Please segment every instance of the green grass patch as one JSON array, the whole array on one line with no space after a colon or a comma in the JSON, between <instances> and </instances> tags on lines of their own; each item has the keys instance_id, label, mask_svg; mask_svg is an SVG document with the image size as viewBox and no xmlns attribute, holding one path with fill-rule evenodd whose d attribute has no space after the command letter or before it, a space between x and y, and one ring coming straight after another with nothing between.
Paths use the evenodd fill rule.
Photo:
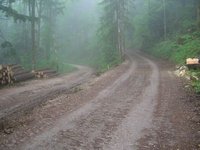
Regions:
<instances>
[{"instance_id":1,"label":"green grass patch","mask_svg":"<svg viewBox=\"0 0 200 150\"><path fill-rule=\"evenodd\" d=\"M200 94L200 81L196 81L192 83L193 88L195 89L196 93Z\"/></svg>"}]
</instances>

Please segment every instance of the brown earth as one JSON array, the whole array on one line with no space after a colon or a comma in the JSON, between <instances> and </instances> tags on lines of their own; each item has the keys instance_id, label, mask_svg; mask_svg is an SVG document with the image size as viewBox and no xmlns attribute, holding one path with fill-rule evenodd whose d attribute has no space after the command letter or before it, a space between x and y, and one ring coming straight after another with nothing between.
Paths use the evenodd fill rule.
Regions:
<instances>
[{"instance_id":1,"label":"brown earth","mask_svg":"<svg viewBox=\"0 0 200 150\"><path fill-rule=\"evenodd\" d=\"M25 83L23 86L0 90L1 97L0 102L2 120L15 116L14 120L4 125L2 132L0 134L0 149L21 150L25 149L40 150L62 149L73 150L90 150L94 149L111 150L126 150L139 149L144 150L148 149L163 150L192 150L198 149L200 145L199 106L200 106L199 97L189 90L184 88L187 83L173 74L171 65L164 62L153 60L139 54L129 54L129 59L121 65L104 74L99 77L93 77L91 70L87 68L81 69L77 72L70 75L44 81L34 81ZM30 112L25 108L33 108ZM26 114L23 113L26 109Z\"/></svg>"},{"instance_id":2,"label":"brown earth","mask_svg":"<svg viewBox=\"0 0 200 150\"><path fill-rule=\"evenodd\" d=\"M1 89L0 92L0 120L1 130L9 121L14 120L25 113L30 111L30 109L32 109L43 103L51 98L58 96L60 94L65 93L70 91L70 89L75 87L87 81L91 78L92 74L92 70L90 68L76 65L73 66L77 67L79 71L69 74L71 75L66 75L51 79L41 80L34 80L26 82L16 85L18 87L13 87Z\"/></svg>"}]
</instances>

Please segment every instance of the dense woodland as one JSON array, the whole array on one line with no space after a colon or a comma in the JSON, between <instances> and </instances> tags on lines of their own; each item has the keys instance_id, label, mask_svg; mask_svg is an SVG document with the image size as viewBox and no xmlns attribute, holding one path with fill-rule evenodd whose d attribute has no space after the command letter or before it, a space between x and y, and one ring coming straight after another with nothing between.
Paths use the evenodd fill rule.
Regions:
<instances>
[{"instance_id":1,"label":"dense woodland","mask_svg":"<svg viewBox=\"0 0 200 150\"><path fill-rule=\"evenodd\" d=\"M5 64L18 63L29 69L35 69L49 66L57 69L62 72L74 69L68 64L72 63L89 65L95 67L97 70L102 71L123 61L125 57L125 49L141 50L154 55L174 62L178 64L184 64L187 57L200 57L200 0L70 0L0 0L0 41L1 45L0 52L0 63ZM200 83L195 82L195 86L198 90Z\"/></svg>"},{"instance_id":2,"label":"dense woodland","mask_svg":"<svg viewBox=\"0 0 200 150\"><path fill-rule=\"evenodd\" d=\"M147 0L145 4L141 1L138 1L136 8L133 11L133 26L134 26L132 47L140 49L146 52L154 55L160 58L169 60L176 64L183 65L185 64L186 58L200 58L200 1L198 0ZM200 81L194 81L193 85L197 92L200 92ZM194 74L196 76L200 76L199 70L191 70L190 74Z\"/></svg>"}]
</instances>

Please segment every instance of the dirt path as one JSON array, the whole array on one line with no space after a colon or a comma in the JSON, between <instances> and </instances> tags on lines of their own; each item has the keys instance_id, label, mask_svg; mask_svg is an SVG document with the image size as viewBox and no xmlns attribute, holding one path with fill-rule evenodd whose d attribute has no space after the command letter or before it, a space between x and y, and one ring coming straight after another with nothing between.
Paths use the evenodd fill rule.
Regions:
<instances>
[{"instance_id":1,"label":"dirt path","mask_svg":"<svg viewBox=\"0 0 200 150\"><path fill-rule=\"evenodd\" d=\"M187 150L197 148L197 137L191 137L194 130L189 128L190 123L186 118L191 115L190 108L186 106L184 115L182 109L184 105L184 101L180 102L180 98L187 100L187 97L182 97L185 93L180 82L168 69L165 65L158 65L149 59L138 54L130 54L130 60L97 78L93 78L88 82L76 88L74 92L70 93L63 93L56 97L46 102L42 107L34 109L31 114L20 118L21 126L13 127L10 134L0 133L0 149L39 150L53 149L86 150L98 149L107 150L158 149L184 149L184 146L187 145ZM180 127L183 122L184 126ZM185 144L186 142L190 144Z\"/></svg>"},{"instance_id":2,"label":"dirt path","mask_svg":"<svg viewBox=\"0 0 200 150\"><path fill-rule=\"evenodd\" d=\"M34 80L22 83L22 84L17 87L13 87L0 90L0 122L3 121L5 122L5 119L17 117L22 113L27 110L29 111L31 109L48 100L49 99L58 95L61 93L65 92L71 88L88 81L92 74L92 70L89 68L81 66L76 65L75 67L79 70L75 72L68 75L60 76L52 79L40 80Z\"/></svg>"}]
</instances>

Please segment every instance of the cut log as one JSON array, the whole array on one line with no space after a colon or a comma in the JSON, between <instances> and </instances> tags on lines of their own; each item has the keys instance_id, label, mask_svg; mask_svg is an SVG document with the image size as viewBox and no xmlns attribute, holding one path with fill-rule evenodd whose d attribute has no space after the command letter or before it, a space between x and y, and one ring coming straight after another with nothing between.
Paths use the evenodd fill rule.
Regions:
<instances>
[{"instance_id":1,"label":"cut log","mask_svg":"<svg viewBox=\"0 0 200 150\"><path fill-rule=\"evenodd\" d=\"M11 84L15 82L24 81L28 79L30 79L34 77L34 74L29 72L30 71L23 70L25 69L21 66L17 64L11 64L7 65L0 65L0 84L3 85L7 84Z\"/></svg>"},{"instance_id":2,"label":"cut log","mask_svg":"<svg viewBox=\"0 0 200 150\"><path fill-rule=\"evenodd\" d=\"M36 76L32 73L28 73L19 75L13 77L14 81L17 82L24 81L28 79L32 79Z\"/></svg>"},{"instance_id":3,"label":"cut log","mask_svg":"<svg viewBox=\"0 0 200 150\"><path fill-rule=\"evenodd\" d=\"M13 72L24 71L24 69L22 68L16 68L14 69L9 70Z\"/></svg>"},{"instance_id":4,"label":"cut log","mask_svg":"<svg viewBox=\"0 0 200 150\"><path fill-rule=\"evenodd\" d=\"M7 68L8 72L9 71L17 69L22 69L22 66L18 65L11 65L7 66Z\"/></svg>"},{"instance_id":5,"label":"cut log","mask_svg":"<svg viewBox=\"0 0 200 150\"><path fill-rule=\"evenodd\" d=\"M58 74L56 71L48 68L44 69L38 70L35 72L37 78L48 78L57 76Z\"/></svg>"},{"instance_id":6,"label":"cut log","mask_svg":"<svg viewBox=\"0 0 200 150\"><path fill-rule=\"evenodd\" d=\"M3 65L0 65L0 72L3 68Z\"/></svg>"},{"instance_id":7,"label":"cut log","mask_svg":"<svg viewBox=\"0 0 200 150\"><path fill-rule=\"evenodd\" d=\"M17 76L22 74L26 74L31 72L23 70L17 70L19 71L15 71L13 72L12 70L11 75L12 77Z\"/></svg>"},{"instance_id":8,"label":"cut log","mask_svg":"<svg viewBox=\"0 0 200 150\"><path fill-rule=\"evenodd\" d=\"M0 79L3 78L3 74L1 72L0 75Z\"/></svg>"}]
</instances>

